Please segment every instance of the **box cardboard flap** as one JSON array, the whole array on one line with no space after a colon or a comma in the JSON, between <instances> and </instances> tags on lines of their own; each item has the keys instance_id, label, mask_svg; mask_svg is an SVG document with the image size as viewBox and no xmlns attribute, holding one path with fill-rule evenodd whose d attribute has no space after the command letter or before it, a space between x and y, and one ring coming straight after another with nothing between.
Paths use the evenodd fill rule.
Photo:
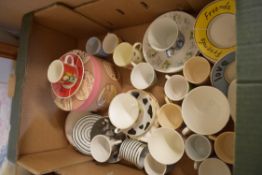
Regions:
<instances>
[{"instance_id":1,"label":"box cardboard flap","mask_svg":"<svg viewBox=\"0 0 262 175\"><path fill-rule=\"evenodd\" d=\"M18 164L24 168L25 168L34 174L43 174L55 171L63 167L80 163L85 162L92 159L91 157L87 156L85 156L75 151L72 147L68 147L68 148L40 153L25 155L26 156L21 156L18 161Z\"/></svg>"},{"instance_id":2,"label":"box cardboard flap","mask_svg":"<svg viewBox=\"0 0 262 175\"><path fill-rule=\"evenodd\" d=\"M121 28L150 22L163 13L169 11L174 10L178 10L191 11L192 7L185 1L165 0L160 1L158 0L146 0L142 1L130 0L117 0L111 1L105 0L101 0L96 2L90 3L76 8L75 10L79 12L85 16L91 18L101 24L111 29Z\"/></svg>"},{"instance_id":3,"label":"box cardboard flap","mask_svg":"<svg viewBox=\"0 0 262 175\"><path fill-rule=\"evenodd\" d=\"M101 33L105 33L106 29L103 27L90 20L78 13L72 10L67 7L60 4L56 4L52 6L42 10L36 12L35 14L35 18L37 22L45 26L63 33L79 38L85 37L98 34Z\"/></svg>"},{"instance_id":4,"label":"box cardboard flap","mask_svg":"<svg viewBox=\"0 0 262 175\"><path fill-rule=\"evenodd\" d=\"M138 169L133 167L120 164L99 164L94 161L90 161L76 165L71 166L60 169L55 172L59 174L60 175L88 175L86 174L93 175L135 175L144 175L144 172Z\"/></svg>"}]
</instances>

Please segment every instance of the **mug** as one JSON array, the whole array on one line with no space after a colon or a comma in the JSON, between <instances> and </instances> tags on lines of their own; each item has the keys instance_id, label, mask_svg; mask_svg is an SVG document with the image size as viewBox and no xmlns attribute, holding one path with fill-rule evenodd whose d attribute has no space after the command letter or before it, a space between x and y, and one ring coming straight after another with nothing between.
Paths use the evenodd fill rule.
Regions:
<instances>
[{"instance_id":1,"label":"mug","mask_svg":"<svg viewBox=\"0 0 262 175\"><path fill-rule=\"evenodd\" d=\"M77 68L74 62L74 57L70 55L67 55L64 60L65 61L57 60L52 61L48 68L47 76L50 83L61 83L64 88L69 89L74 86L77 81Z\"/></svg>"},{"instance_id":2,"label":"mug","mask_svg":"<svg viewBox=\"0 0 262 175\"><path fill-rule=\"evenodd\" d=\"M111 54L115 51L114 50L116 47L121 41L121 40L116 34L112 33L107 33L107 34L104 38L102 44L102 48L106 54Z\"/></svg>"},{"instance_id":3,"label":"mug","mask_svg":"<svg viewBox=\"0 0 262 175\"><path fill-rule=\"evenodd\" d=\"M189 59L189 60L185 62L183 69L183 74L186 80L191 83L193 84L197 84L197 85L205 83L208 79L210 74L211 68L211 67L208 61L204 58L200 56L196 56Z\"/></svg>"},{"instance_id":4,"label":"mug","mask_svg":"<svg viewBox=\"0 0 262 175\"><path fill-rule=\"evenodd\" d=\"M200 164L200 165L198 169L198 175L231 175L231 172L229 168L225 163L220 160L216 158L209 158L205 160Z\"/></svg>"},{"instance_id":5,"label":"mug","mask_svg":"<svg viewBox=\"0 0 262 175\"><path fill-rule=\"evenodd\" d=\"M124 130L127 130L133 126L136 122L138 118L140 111L139 103L138 102L135 97L127 93L122 93L117 95L116 95L110 103L108 112L109 118L112 124L116 127L115 132L118 133Z\"/></svg>"},{"instance_id":6,"label":"mug","mask_svg":"<svg viewBox=\"0 0 262 175\"><path fill-rule=\"evenodd\" d=\"M121 42L115 49L113 55L113 60L116 65L120 67L130 67L132 62L136 63L136 64L143 61L142 48L142 43L136 42L133 46L127 42Z\"/></svg>"},{"instance_id":7,"label":"mug","mask_svg":"<svg viewBox=\"0 0 262 175\"><path fill-rule=\"evenodd\" d=\"M223 133L216 137L214 136L209 136L209 140L210 139L214 141L214 148L215 152L218 157L219 158L223 161L229 164L234 164L235 140L235 133L233 132L223 132Z\"/></svg>"},{"instance_id":8,"label":"mug","mask_svg":"<svg viewBox=\"0 0 262 175\"><path fill-rule=\"evenodd\" d=\"M148 153L145 158L144 161L144 166L145 172L149 175L163 175L167 173L168 172L168 168L171 169L166 165L162 164L156 161L150 154L151 153Z\"/></svg>"},{"instance_id":9,"label":"mug","mask_svg":"<svg viewBox=\"0 0 262 175\"><path fill-rule=\"evenodd\" d=\"M153 67L148 63L142 63L144 62L136 64L134 63L131 64L134 66L131 72L130 77L131 82L133 86L137 89L146 89L153 85L157 80L156 74Z\"/></svg>"},{"instance_id":10,"label":"mug","mask_svg":"<svg viewBox=\"0 0 262 175\"><path fill-rule=\"evenodd\" d=\"M172 47L175 44L178 37L178 34L179 32L177 24L173 19L169 18L161 18L157 20L156 20L149 26L148 33L148 41L150 45L154 50L159 51L165 51Z\"/></svg>"},{"instance_id":11,"label":"mug","mask_svg":"<svg viewBox=\"0 0 262 175\"><path fill-rule=\"evenodd\" d=\"M175 129L179 128L182 124L183 122L181 108L179 105L175 104L170 102L166 96L165 98L166 104L165 104L159 109L157 113L157 117L159 124L163 127L172 128L170 129Z\"/></svg>"},{"instance_id":12,"label":"mug","mask_svg":"<svg viewBox=\"0 0 262 175\"><path fill-rule=\"evenodd\" d=\"M184 153L185 147L184 141L181 135L175 130L168 128L161 127L161 128L156 129L152 134L148 141L148 145L149 151L153 158L160 163L167 165L170 165L175 163L179 161L182 157Z\"/></svg>"},{"instance_id":13,"label":"mug","mask_svg":"<svg viewBox=\"0 0 262 175\"><path fill-rule=\"evenodd\" d=\"M131 163L137 167L137 168L142 169L144 166L144 161L146 154L147 156L148 150L146 144L143 143L133 139L125 139L121 145L120 148L119 152L119 156L123 159Z\"/></svg>"},{"instance_id":14,"label":"mug","mask_svg":"<svg viewBox=\"0 0 262 175\"><path fill-rule=\"evenodd\" d=\"M185 151L187 155L191 160L195 161L194 164L194 169L197 169L198 167L199 162L200 162L208 158L210 155L212 151L212 146L209 140L205 136L197 134L193 134L186 139L185 144Z\"/></svg>"},{"instance_id":15,"label":"mug","mask_svg":"<svg viewBox=\"0 0 262 175\"><path fill-rule=\"evenodd\" d=\"M183 76L179 75L175 75L171 76L167 75L165 76L167 80L164 86L164 90L165 94L170 100L175 101L179 101L183 99L189 91L189 84Z\"/></svg>"},{"instance_id":16,"label":"mug","mask_svg":"<svg viewBox=\"0 0 262 175\"><path fill-rule=\"evenodd\" d=\"M91 37L87 40L85 48L87 53L91 55L97 56L100 57L106 57L108 56L107 52L106 54L102 47L101 40L98 38L94 36L92 37Z\"/></svg>"},{"instance_id":17,"label":"mug","mask_svg":"<svg viewBox=\"0 0 262 175\"><path fill-rule=\"evenodd\" d=\"M122 140L117 140L104 135L97 135L91 140L91 144L90 146L91 150L91 154L92 156L96 161L101 163L109 161L110 158L112 158L114 152L118 152L119 147L117 146L122 143Z\"/></svg>"}]
</instances>

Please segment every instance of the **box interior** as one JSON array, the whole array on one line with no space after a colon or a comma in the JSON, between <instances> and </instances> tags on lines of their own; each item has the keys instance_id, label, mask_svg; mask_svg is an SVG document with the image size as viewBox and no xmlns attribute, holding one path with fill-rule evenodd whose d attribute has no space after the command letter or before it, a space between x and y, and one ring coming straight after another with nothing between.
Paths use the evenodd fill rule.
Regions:
<instances>
[{"instance_id":1,"label":"box interior","mask_svg":"<svg viewBox=\"0 0 262 175\"><path fill-rule=\"evenodd\" d=\"M29 44L26 46L28 50L25 75L23 80L22 95L20 98L21 109L20 118L20 128L18 144L18 153L17 158L18 164L35 174L42 174L52 172L56 172L64 175L75 174L79 175L88 173L100 175L105 174L143 174L143 170L138 170L133 167L126 166L125 164L101 165L94 162L91 157L85 156L74 150L67 141L64 132L64 124L67 113L62 111L56 107L52 99L50 85L47 80L46 75L47 67L51 61L58 58L67 51L78 48L84 50L85 43L87 38L94 35L102 37L108 32L114 32L125 41L132 43L143 40L143 35L149 24L153 19L165 12L173 10L184 10L194 15L211 0L189 0L185 1L173 0L165 0L161 1L151 0L138 1L122 0L106 1L108 0L101 0L89 3L73 9L61 4L55 4L39 11L34 12L34 16L30 26ZM193 168L193 163L185 155L182 160L177 164L171 174L182 175L195 175L198 173ZM164 104L163 93L164 75L158 73L159 81L156 86L148 90L158 98L160 105ZM122 78L122 90L125 91L132 89L129 79L130 70L119 68ZM107 61L113 61L109 57Z\"/></svg>"}]
</instances>

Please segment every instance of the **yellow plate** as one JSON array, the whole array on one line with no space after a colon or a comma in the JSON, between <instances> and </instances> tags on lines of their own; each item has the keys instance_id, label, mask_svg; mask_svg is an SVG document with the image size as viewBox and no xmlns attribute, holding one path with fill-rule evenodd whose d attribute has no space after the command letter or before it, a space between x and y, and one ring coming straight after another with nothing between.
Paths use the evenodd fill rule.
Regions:
<instances>
[{"instance_id":1,"label":"yellow plate","mask_svg":"<svg viewBox=\"0 0 262 175\"><path fill-rule=\"evenodd\" d=\"M197 18L196 21L194 29L194 36L196 44L198 47L201 53L210 60L210 61L215 62L219 60L229 53L233 51L235 51L236 47L235 45L231 47L227 48L220 48L214 45L209 39L207 31L208 27L208 26L213 19L219 15L224 14L231 14L235 15L236 11L235 6L235 0L218 0L208 4L207 6L202 9Z\"/></svg>"}]
</instances>

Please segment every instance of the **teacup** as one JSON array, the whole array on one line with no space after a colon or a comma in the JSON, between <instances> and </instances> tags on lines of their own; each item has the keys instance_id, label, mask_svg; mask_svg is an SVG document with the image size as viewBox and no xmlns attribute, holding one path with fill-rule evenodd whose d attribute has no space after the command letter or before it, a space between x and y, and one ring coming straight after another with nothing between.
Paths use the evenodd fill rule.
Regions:
<instances>
[{"instance_id":1,"label":"teacup","mask_svg":"<svg viewBox=\"0 0 262 175\"><path fill-rule=\"evenodd\" d=\"M209 157L212 151L212 146L209 140L205 136L197 134L193 134L186 139L185 144L185 151L188 157L194 161L194 169L197 169L198 167L199 163L203 161Z\"/></svg>"},{"instance_id":2,"label":"teacup","mask_svg":"<svg viewBox=\"0 0 262 175\"><path fill-rule=\"evenodd\" d=\"M115 49L113 55L113 60L116 65L120 67L130 67L132 63L133 62L137 64L138 63L143 61L142 48L142 44L138 42L133 45L127 42L121 42Z\"/></svg>"},{"instance_id":3,"label":"teacup","mask_svg":"<svg viewBox=\"0 0 262 175\"><path fill-rule=\"evenodd\" d=\"M182 124L183 122L181 108L179 105L172 103L166 97L165 100L166 100L166 104L165 104L159 109L157 113L157 117L159 124L163 127L172 128L170 129L175 129L179 128Z\"/></svg>"},{"instance_id":4,"label":"teacup","mask_svg":"<svg viewBox=\"0 0 262 175\"><path fill-rule=\"evenodd\" d=\"M169 165L173 164L179 161L182 157L184 153L185 147L184 141L181 135L176 131L172 129L168 128L161 127L161 128L156 129L152 134L148 141L148 145L149 151L153 158L157 161L162 164Z\"/></svg>"},{"instance_id":5,"label":"teacup","mask_svg":"<svg viewBox=\"0 0 262 175\"><path fill-rule=\"evenodd\" d=\"M107 52L106 54L102 47L102 44L100 39L94 36L92 37L91 37L87 40L85 48L87 53L91 55L94 55L100 57L106 57L108 56Z\"/></svg>"},{"instance_id":6,"label":"teacup","mask_svg":"<svg viewBox=\"0 0 262 175\"><path fill-rule=\"evenodd\" d=\"M205 160L200 164L200 165L198 169L198 175L231 175L231 172L229 168L225 163L220 160L216 158L209 158Z\"/></svg>"},{"instance_id":7,"label":"teacup","mask_svg":"<svg viewBox=\"0 0 262 175\"><path fill-rule=\"evenodd\" d=\"M223 132L223 133L216 137L214 136L209 136L210 139L214 141L214 148L215 152L218 157L219 158L223 161L229 164L234 164L235 140L235 133L233 132Z\"/></svg>"},{"instance_id":8,"label":"teacup","mask_svg":"<svg viewBox=\"0 0 262 175\"><path fill-rule=\"evenodd\" d=\"M183 76L179 75L174 75L172 76L166 75L166 78L167 80L164 86L164 90L165 94L170 100L175 101L179 101L183 99L189 91L189 84Z\"/></svg>"},{"instance_id":9,"label":"teacup","mask_svg":"<svg viewBox=\"0 0 262 175\"><path fill-rule=\"evenodd\" d=\"M163 18L153 21L149 27L148 32L148 41L151 47L156 50L159 51L165 51L170 48L175 44L178 37L178 28L177 24L173 19L167 18Z\"/></svg>"},{"instance_id":10,"label":"teacup","mask_svg":"<svg viewBox=\"0 0 262 175\"><path fill-rule=\"evenodd\" d=\"M116 34L112 33L107 33L107 34L104 38L102 43L102 47L105 53L107 54L111 54L115 51L114 50L116 47L121 41L121 40Z\"/></svg>"},{"instance_id":11,"label":"teacup","mask_svg":"<svg viewBox=\"0 0 262 175\"><path fill-rule=\"evenodd\" d=\"M137 63L139 64L132 63L133 67L134 66L131 72L130 79L133 86L137 89L146 89L152 86L157 80L156 74L153 67L148 63Z\"/></svg>"},{"instance_id":12,"label":"teacup","mask_svg":"<svg viewBox=\"0 0 262 175\"><path fill-rule=\"evenodd\" d=\"M119 147L117 146L122 143L122 140L117 140L104 135L96 135L91 141L91 147L90 145L91 150L91 154L94 159L98 162L102 162L101 163L109 161L109 159L112 157L110 156L115 156L114 153L114 152L118 151Z\"/></svg>"},{"instance_id":13,"label":"teacup","mask_svg":"<svg viewBox=\"0 0 262 175\"><path fill-rule=\"evenodd\" d=\"M149 175L163 175L167 173L167 165L162 164L156 161L150 154L151 153L148 153L144 160L144 166L145 172Z\"/></svg>"},{"instance_id":14,"label":"teacup","mask_svg":"<svg viewBox=\"0 0 262 175\"><path fill-rule=\"evenodd\" d=\"M139 116L140 110L139 104L135 97L134 97L131 95L126 93L122 93L117 95L116 95L110 103L108 112L109 118L112 124L116 127L115 132L118 133L122 131L130 129L136 122Z\"/></svg>"},{"instance_id":15,"label":"teacup","mask_svg":"<svg viewBox=\"0 0 262 175\"><path fill-rule=\"evenodd\" d=\"M61 83L64 88L69 89L74 86L77 81L77 68L74 62L74 57L71 55L67 55L64 60L65 61L57 60L52 61L48 68L47 75L48 79L50 83Z\"/></svg>"},{"instance_id":16,"label":"teacup","mask_svg":"<svg viewBox=\"0 0 262 175\"><path fill-rule=\"evenodd\" d=\"M183 70L183 74L186 80L190 82L190 83L197 84L197 85L205 83L208 80L211 69L211 67L208 61L204 58L199 56L197 56L190 58L184 65Z\"/></svg>"}]
</instances>

